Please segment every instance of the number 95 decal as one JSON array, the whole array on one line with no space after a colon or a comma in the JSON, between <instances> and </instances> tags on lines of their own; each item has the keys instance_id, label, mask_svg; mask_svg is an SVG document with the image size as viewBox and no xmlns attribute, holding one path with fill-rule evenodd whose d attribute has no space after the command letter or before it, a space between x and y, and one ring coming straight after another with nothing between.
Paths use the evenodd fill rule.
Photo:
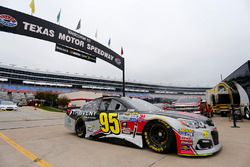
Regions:
<instances>
[{"instance_id":1,"label":"number 95 decal","mask_svg":"<svg viewBox=\"0 0 250 167\"><path fill-rule=\"evenodd\" d=\"M99 117L99 121L101 126L100 127L103 132L106 133L110 132L117 135L120 134L120 124L118 118L118 113L107 113L103 112L101 113L100 113Z\"/></svg>"}]
</instances>

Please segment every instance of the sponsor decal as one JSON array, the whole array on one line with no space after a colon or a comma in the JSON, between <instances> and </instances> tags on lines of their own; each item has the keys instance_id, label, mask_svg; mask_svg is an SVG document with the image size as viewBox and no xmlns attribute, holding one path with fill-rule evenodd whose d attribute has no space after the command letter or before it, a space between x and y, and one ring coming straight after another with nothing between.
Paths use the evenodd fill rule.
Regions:
<instances>
[{"instance_id":1,"label":"sponsor decal","mask_svg":"<svg viewBox=\"0 0 250 167\"><path fill-rule=\"evenodd\" d=\"M185 151L189 151L191 149L189 145L181 145L181 150Z\"/></svg>"},{"instance_id":2,"label":"sponsor decal","mask_svg":"<svg viewBox=\"0 0 250 167\"><path fill-rule=\"evenodd\" d=\"M178 131L181 132L193 133L193 130L191 129L184 129L182 128Z\"/></svg>"},{"instance_id":3,"label":"sponsor decal","mask_svg":"<svg viewBox=\"0 0 250 167\"><path fill-rule=\"evenodd\" d=\"M139 113L137 112L133 112L129 115L131 115L130 120L132 122L137 122L138 121Z\"/></svg>"},{"instance_id":4,"label":"sponsor decal","mask_svg":"<svg viewBox=\"0 0 250 167\"><path fill-rule=\"evenodd\" d=\"M118 119L121 121L127 121L131 118L130 117L129 115L119 114Z\"/></svg>"},{"instance_id":5,"label":"sponsor decal","mask_svg":"<svg viewBox=\"0 0 250 167\"><path fill-rule=\"evenodd\" d=\"M140 122L145 121L145 119L146 115L144 114L140 114L138 120Z\"/></svg>"},{"instance_id":6,"label":"sponsor decal","mask_svg":"<svg viewBox=\"0 0 250 167\"><path fill-rule=\"evenodd\" d=\"M194 131L190 129L185 129L181 128L179 131L180 135L183 136L190 137L194 137Z\"/></svg>"},{"instance_id":7,"label":"sponsor decal","mask_svg":"<svg viewBox=\"0 0 250 167\"><path fill-rule=\"evenodd\" d=\"M88 125L87 128L88 133L89 132L93 132L96 127L95 125Z\"/></svg>"},{"instance_id":8,"label":"sponsor decal","mask_svg":"<svg viewBox=\"0 0 250 167\"><path fill-rule=\"evenodd\" d=\"M81 118L91 118L95 119L96 117L96 111L90 111L76 110L71 110L70 115L78 115L83 117Z\"/></svg>"},{"instance_id":9,"label":"sponsor decal","mask_svg":"<svg viewBox=\"0 0 250 167\"><path fill-rule=\"evenodd\" d=\"M138 116L140 114L137 112L132 112L131 115L134 116Z\"/></svg>"},{"instance_id":10,"label":"sponsor decal","mask_svg":"<svg viewBox=\"0 0 250 167\"><path fill-rule=\"evenodd\" d=\"M5 14L0 14L0 24L4 25L2 26L11 27L12 28L17 26L18 24L17 20L13 17L9 15Z\"/></svg>"},{"instance_id":11,"label":"sponsor decal","mask_svg":"<svg viewBox=\"0 0 250 167\"><path fill-rule=\"evenodd\" d=\"M122 131L123 134L130 134L131 133L131 129L129 128L123 128Z\"/></svg>"},{"instance_id":12,"label":"sponsor decal","mask_svg":"<svg viewBox=\"0 0 250 167\"><path fill-rule=\"evenodd\" d=\"M209 132L207 131L203 131L203 137L205 138L209 138Z\"/></svg>"},{"instance_id":13,"label":"sponsor decal","mask_svg":"<svg viewBox=\"0 0 250 167\"><path fill-rule=\"evenodd\" d=\"M189 141L181 141L181 144L186 145L193 145L193 141L191 140L187 140Z\"/></svg>"},{"instance_id":14,"label":"sponsor decal","mask_svg":"<svg viewBox=\"0 0 250 167\"><path fill-rule=\"evenodd\" d=\"M180 139L181 145L181 150L182 148L182 147L187 148L188 148L189 151L191 145L192 147L193 144L193 140L189 137L181 137ZM186 150L188 149L183 149Z\"/></svg>"},{"instance_id":15,"label":"sponsor decal","mask_svg":"<svg viewBox=\"0 0 250 167\"><path fill-rule=\"evenodd\" d=\"M119 119L120 121L124 121L137 122L139 117L139 113L137 112L125 112L121 114L119 114ZM143 115L142 118L144 117Z\"/></svg>"},{"instance_id":16,"label":"sponsor decal","mask_svg":"<svg viewBox=\"0 0 250 167\"><path fill-rule=\"evenodd\" d=\"M127 122L122 122L122 127L125 128L127 127Z\"/></svg>"},{"instance_id":17,"label":"sponsor decal","mask_svg":"<svg viewBox=\"0 0 250 167\"><path fill-rule=\"evenodd\" d=\"M131 117L129 121L132 122L137 122L138 118L137 120L137 117Z\"/></svg>"},{"instance_id":18,"label":"sponsor decal","mask_svg":"<svg viewBox=\"0 0 250 167\"><path fill-rule=\"evenodd\" d=\"M185 137L181 136L180 139L180 140L184 141L188 141L193 140L189 137Z\"/></svg>"}]
</instances>

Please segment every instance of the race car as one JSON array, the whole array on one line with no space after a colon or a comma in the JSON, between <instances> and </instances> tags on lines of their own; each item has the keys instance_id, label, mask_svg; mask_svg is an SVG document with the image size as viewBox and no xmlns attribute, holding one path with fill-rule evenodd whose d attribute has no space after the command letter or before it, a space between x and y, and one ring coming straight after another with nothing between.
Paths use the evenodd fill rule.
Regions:
<instances>
[{"instance_id":1,"label":"race car","mask_svg":"<svg viewBox=\"0 0 250 167\"><path fill-rule=\"evenodd\" d=\"M141 148L148 147L157 153L166 153L176 149L177 155L190 156L206 156L211 155L219 151L223 147L219 142L218 132L211 119L203 116L191 113L175 111L165 111L141 99L125 97L101 97L87 103L81 108L67 111L65 118L65 126L73 132L79 137L82 137L99 140L103 139L108 140L126 141L135 145Z\"/></svg>"}]
</instances>

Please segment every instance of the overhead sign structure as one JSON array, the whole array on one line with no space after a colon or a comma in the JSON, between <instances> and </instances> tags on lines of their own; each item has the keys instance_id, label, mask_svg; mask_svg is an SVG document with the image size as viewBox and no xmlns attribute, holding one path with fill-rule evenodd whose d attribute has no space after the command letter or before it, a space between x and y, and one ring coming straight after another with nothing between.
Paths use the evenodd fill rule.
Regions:
<instances>
[{"instance_id":1,"label":"overhead sign structure","mask_svg":"<svg viewBox=\"0 0 250 167\"><path fill-rule=\"evenodd\" d=\"M61 26L33 16L17 11L7 8L0 6L0 31L3 31L16 34L27 36L44 40L51 42L56 43L56 51L68 54L76 57L94 62L96 62L96 58L99 58L115 66L123 71L123 94L125 97L125 79L124 58L110 49L106 47L92 39L76 32Z\"/></svg>"},{"instance_id":2,"label":"overhead sign structure","mask_svg":"<svg viewBox=\"0 0 250 167\"><path fill-rule=\"evenodd\" d=\"M113 65L122 70L124 69L124 58L110 49L95 41L90 38L71 30L61 26L33 16L23 13L10 9L0 6L0 31L4 31L16 34L23 35L40 39L52 42L59 44L78 50L82 51L90 55L94 56L103 60Z\"/></svg>"}]
</instances>

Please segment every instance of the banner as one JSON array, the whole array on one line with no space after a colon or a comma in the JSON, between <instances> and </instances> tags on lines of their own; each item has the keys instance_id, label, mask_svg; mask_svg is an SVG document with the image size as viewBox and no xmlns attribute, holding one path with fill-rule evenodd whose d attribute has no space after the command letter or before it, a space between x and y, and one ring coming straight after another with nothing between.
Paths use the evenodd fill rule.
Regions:
<instances>
[{"instance_id":1,"label":"banner","mask_svg":"<svg viewBox=\"0 0 250 167\"><path fill-rule=\"evenodd\" d=\"M56 44L55 51L66 54L79 58L92 62L96 63L94 62L96 62L96 57L93 56L85 53L78 50L73 49L59 44Z\"/></svg>"},{"instance_id":2,"label":"banner","mask_svg":"<svg viewBox=\"0 0 250 167\"><path fill-rule=\"evenodd\" d=\"M113 65L122 70L124 70L124 58L110 49L95 41L90 38L71 30L61 26L33 16L23 13L10 9L0 6L0 31L3 31L16 34L27 36L44 40L58 44L78 50L86 53L93 56L101 59Z\"/></svg>"}]
</instances>

